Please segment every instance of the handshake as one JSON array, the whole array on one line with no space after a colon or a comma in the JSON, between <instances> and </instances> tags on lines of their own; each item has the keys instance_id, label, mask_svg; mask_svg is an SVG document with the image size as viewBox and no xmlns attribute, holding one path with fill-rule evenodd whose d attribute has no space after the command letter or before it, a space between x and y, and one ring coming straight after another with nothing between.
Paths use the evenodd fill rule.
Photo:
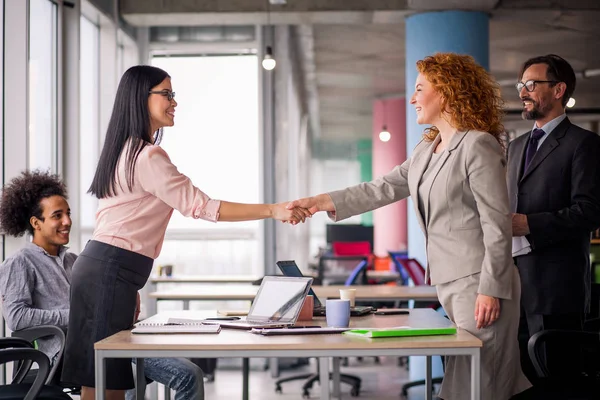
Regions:
<instances>
[{"instance_id":1,"label":"handshake","mask_svg":"<svg viewBox=\"0 0 600 400\"><path fill-rule=\"evenodd\" d=\"M310 218L314 214L320 211L335 212L335 208L331 197L327 194L321 194L316 196L308 197L292 201L275 204L271 205L271 218L294 225L305 222L306 218Z\"/></svg>"}]
</instances>

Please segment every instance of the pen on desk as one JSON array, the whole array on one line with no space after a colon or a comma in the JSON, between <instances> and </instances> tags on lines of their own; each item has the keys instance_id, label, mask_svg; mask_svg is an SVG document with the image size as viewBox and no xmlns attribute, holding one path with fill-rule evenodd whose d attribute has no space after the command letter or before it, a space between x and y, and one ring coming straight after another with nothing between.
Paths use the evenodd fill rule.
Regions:
<instances>
[{"instance_id":1,"label":"pen on desk","mask_svg":"<svg viewBox=\"0 0 600 400\"><path fill-rule=\"evenodd\" d=\"M321 326L289 326L288 329L294 329L311 328L321 328Z\"/></svg>"}]
</instances>

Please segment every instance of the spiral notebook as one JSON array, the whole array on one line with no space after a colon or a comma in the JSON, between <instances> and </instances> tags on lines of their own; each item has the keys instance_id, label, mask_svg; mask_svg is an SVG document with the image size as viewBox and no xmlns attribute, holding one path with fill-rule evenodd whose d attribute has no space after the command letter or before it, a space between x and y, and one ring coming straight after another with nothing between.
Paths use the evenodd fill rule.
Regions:
<instances>
[{"instance_id":1,"label":"spiral notebook","mask_svg":"<svg viewBox=\"0 0 600 400\"><path fill-rule=\"evenodd\" d=\"M141 322L137 323L131 333L142 334L162 334L199 333L211 333L215 334L219 333L221 329L219 325L204 325L201 320L184 319L174 318L169 318L165 323L157 323Z\"/></svg>"}]
</instances>

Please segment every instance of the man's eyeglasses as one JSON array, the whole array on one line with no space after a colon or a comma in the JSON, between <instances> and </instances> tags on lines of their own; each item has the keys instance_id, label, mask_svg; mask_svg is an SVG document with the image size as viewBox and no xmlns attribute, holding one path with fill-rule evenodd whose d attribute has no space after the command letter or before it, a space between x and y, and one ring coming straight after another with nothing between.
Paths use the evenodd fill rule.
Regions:
<instances>
[{"instance_id":1,"label":"man's eyeglasses","mask_svg":"<svg viewBox=\"0 0 600 400\"><path fill-rule=\"evenodd\" d=\"M175 96L175 92L167 90L164 90L160 91L149 91L149 94L158 94L164 96L169 100L167 101L171 101L173 100Z\"/></svg>"},{"instance_id":2,"label":"man's eyeglasses","mask_svg":"<svg viewBox=\"0 0 600 400\"><path fill-rule=\"evenodd\" d=\"M515 86L518 92L521 92L524 87L528 92L533 92L535 89L537 83L549 83L554 84L559 82L560 81L548 80L529 80L524 83L522 82L517 82Z\"/></svg>"}]
</instances>

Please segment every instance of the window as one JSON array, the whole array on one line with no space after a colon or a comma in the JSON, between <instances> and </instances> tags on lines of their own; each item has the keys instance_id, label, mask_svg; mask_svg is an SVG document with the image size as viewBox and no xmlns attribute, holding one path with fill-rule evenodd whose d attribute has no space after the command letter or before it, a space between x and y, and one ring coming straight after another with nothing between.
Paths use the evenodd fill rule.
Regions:
<instances>
[{"instance_id":1,"label":"window","mask_svg":"<svg viewBox=\"0 0 600 400\"><path fill-rule=\"evenodd\" d=\"M99 156L99 68L99 27L86 18L82 16L80 26L80 146L79 153L80 175L79 187L80 191L80 202L79 221L81 228L81 243L86 243L91 237L95 224L95 215L97 208L97 199L93 196L86 193L93 179Z\"/></svg>"},{"instance_id":2,"label":"window","mask_svg":"<svg viewBox=\"0 0 600 400\"><path fill-rule=\"evenodd\" d=\"M28 69L29 101L28 114L28 168L33 169L37 168L57 171L57 32L57 6L48 0L30 0L29 17L29 62Z\"/></svg>"},{"instance_id":3,"label":"window","mask_svg":"<svg viewBox=\"0 0 600 400\"><path fill-rule=\"evenodd\" d=\"M134 41L124 32L120 30L118 35L117 60L117 73L120 78L126 70L132 66L140 64L138 58L138 51Z\"/></svg>"},{"instance_id":4,"label":"window","mask_svg":"<svg viewBox=\"0 0 600 400\"><path fill-rule=\"evenodd\" d=\"M171 77L178 104L174 127L165 129L162 145L180 171L190 177L196 186L213 198L237 202L256 203L260 201L260 178L258 88L258 61L255 55L242 56L162 57L153 59L153 65L165 69ZM175 211L170 222L162 252L157 264L174 263L177 274L264 274L264 266L260 265L259 221L215 224L182 216Z\"/></svg>"}]
</instances>

